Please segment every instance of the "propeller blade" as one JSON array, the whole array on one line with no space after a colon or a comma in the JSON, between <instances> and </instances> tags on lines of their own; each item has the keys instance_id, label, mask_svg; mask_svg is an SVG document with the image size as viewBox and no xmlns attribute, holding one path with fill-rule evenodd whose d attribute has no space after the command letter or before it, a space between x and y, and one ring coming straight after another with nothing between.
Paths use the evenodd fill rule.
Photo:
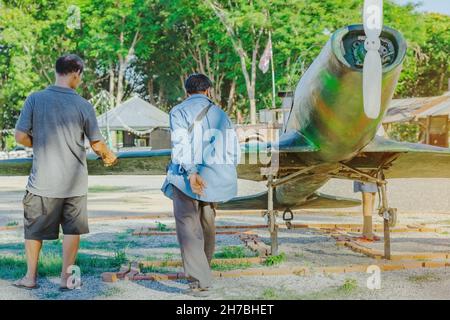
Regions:
<instances>
[{"instance_id":1,"label":"propeller blade","mask_svg":"<svg viewBox=\"0 0 450 320\"><path fill-rule=\"evenodd\" d=\"M363 92L364 110L367 117L373 119L378 118L381 108L382 73L382 66L380 54L378 52L381 45L379 37L381 33L383 25L383 0L365 0L364 5L363 17L364 29L366 36L366 38L364 46L367 52L364 60L363 71Z\"/></svg>"},{"instance_id":2,"label":"propeller blade","mask_svg":"<svg viewBox=\"0 0 450 320\"><path fill-rule=\"evenodd\" d=\"M382 75L382 67L381 58L378 51L373 50L369 50L366 55L363 67L363 87L364 109L365 113L368 118L375 119L379 117L381 106Z\"/></svg>"},{"instance_id":3,"label":"propeller blade","mask_svg":"<svg viewBox=\"0 0 450 320\"><path fill-rule=\"evenodd\" d=\"M383 0L365 0L364 4L363 19L364 30L367 37L371 38L375 37L379 37L381 33L383 24Z\"/></svg>"}]
</instances>

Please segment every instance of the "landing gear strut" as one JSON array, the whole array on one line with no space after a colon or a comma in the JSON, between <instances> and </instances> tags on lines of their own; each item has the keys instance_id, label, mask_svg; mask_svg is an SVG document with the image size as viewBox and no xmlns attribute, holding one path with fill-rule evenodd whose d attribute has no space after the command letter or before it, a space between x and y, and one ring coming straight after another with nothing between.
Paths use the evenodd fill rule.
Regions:
<instances>
[{"instance_id":1,"label":"landing gear strut","mask_svg":"<svg viewBox=\"0 0 450 320\"><path fill-rule=\"evenodd\" d=\"M390 227L395 227L397 220L397 209L388 207L386 186L387 182L384 175L383 170L381 165L378 169L376 178L372 176L345 164L341 163L343 169L348 171L346 177L350 177L351 179L355 179L355 173L358 180L366 182L376 183L378 188L381 201L381 204L378 210L379 215L383 218L384 234L384 258L390 261L391 257L390 234Z\"/></svg>"},{"instance_id":2,"label":"landing gear strut","mask_svg":"<svg viewBox=\"0 0 450 320\"><path fill-rule=\"evenodd\" d=\"M383 218L384 232L384 258L390 261L391 257L390 234L390 227L396 226L397 218L397 209L389 207L387 199L386 185L387 183L382 172L378 173L378 180L377 185L380 192L381 200L381 205L378 210L378 214Z\"/></svg>"}]
</instances>

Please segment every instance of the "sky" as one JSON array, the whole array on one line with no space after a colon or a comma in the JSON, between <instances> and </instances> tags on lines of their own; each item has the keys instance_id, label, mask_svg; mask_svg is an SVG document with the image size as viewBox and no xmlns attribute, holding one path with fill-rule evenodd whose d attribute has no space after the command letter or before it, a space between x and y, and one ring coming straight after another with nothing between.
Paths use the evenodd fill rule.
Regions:
<instances>
[{"instance_id":1,"label":"sky","mask_svg":"<svg viewBox=\"0 0 450 320\"><path fill-rule=\"evenodd\" d=\"M450 0L393 0L396 2L400 4L406 4L410 2L416 3L421 2L422 6L417 9L420 11L435 12L443 14L450 15Z\"/></svg>"}]
</instances>

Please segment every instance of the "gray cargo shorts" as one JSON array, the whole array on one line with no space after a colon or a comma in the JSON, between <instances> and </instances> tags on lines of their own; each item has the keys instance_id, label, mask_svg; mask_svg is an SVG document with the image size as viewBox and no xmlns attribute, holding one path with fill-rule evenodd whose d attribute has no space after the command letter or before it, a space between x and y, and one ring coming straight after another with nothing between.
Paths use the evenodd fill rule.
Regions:
<instances>
[{"instance_id":1,"label":"gray cargo shorts","mask_svg":"<svg viewBox=\"0 0 450 320\"><path fill-rule=\"evenodd\" d=\"M59 230L61 225L64 235L79 235L89 233L87 211L87 195L67 198L49 198L36 195L26 191L23 201L24 211L24 229L25 239L32 240L54 240L59 238Z\"/></svg>"}]
</instances>

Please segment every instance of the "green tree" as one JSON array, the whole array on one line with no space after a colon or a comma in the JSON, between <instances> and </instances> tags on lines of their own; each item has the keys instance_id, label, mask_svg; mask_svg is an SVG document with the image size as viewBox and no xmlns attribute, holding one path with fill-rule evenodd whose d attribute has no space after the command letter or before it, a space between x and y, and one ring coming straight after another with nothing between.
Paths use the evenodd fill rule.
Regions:
<instances>
[{"instance_id":1,"label":"green tree","mask_svg":"<svg viewBox=\"0 0 450 320\"><path fill-rule=\"evenodd\" d=\"M0 98L0 148L5 149L4 130L13 128L24 100L31 92L42 88L53 81L53 65L54 57L66 50L70 50L70 41L62 40L58 29L65 24L61 22L65 13L60 13L59 7L64 2L55 0L46 2L22 1L6 1L0 2Z\"/></svg>"},{"instance_id":2,"label":"green tree","mask_svg":"<svg viewBox=\"0 0 450 320\"><path fill-rule=\"evenodd\" d=\"M103 90L109 92L110 105L116 105L132 94L137 93L166 110L181 100L184 94L183 83L187 75L193 72L204 72L214 81L213 96L238 121L255 122L257 110L271 106L271 76L263 73L256 67L268 38L268 32L272 31L276 89L293 91L301 76L316 57L329 38L331 33L344 26L361 22L362 0L203 0L199 1L189 0L0 0L0 147L5 148L4 130L13 128L24 100L32 91L41 89L54 81L54 60L63 53L72 52L81 56L86 62L84 81L79 93L89 99ZM384 24L402 32L408 44L407 56L395 95L399 97L436 95L445 91L450 74L449 51L450 21L448 16L417 12L413 4L401 6L389 0L384 1ZM80 11L80 24L75 27L69 25L75 11L74 6Z\"/></svg>"},{"instance_id":3,"label":"green tree","mask_svg":"<svg viewBox=\"0 0 450 320\"><path fill-rule=\"evenodd\" d=\"M79 44L78 49L87 55L98 79L108 79L108 88L111 98L111 105L117 105L139 85L139 75L133 72L133 65L137 60L149 58L153 51L153 47L156 42L155 37L159 27L154 21L155 2L150 0L80 0L78 3L81 9L82 29L82 39Z\"/></svg>"}]
</instances>

